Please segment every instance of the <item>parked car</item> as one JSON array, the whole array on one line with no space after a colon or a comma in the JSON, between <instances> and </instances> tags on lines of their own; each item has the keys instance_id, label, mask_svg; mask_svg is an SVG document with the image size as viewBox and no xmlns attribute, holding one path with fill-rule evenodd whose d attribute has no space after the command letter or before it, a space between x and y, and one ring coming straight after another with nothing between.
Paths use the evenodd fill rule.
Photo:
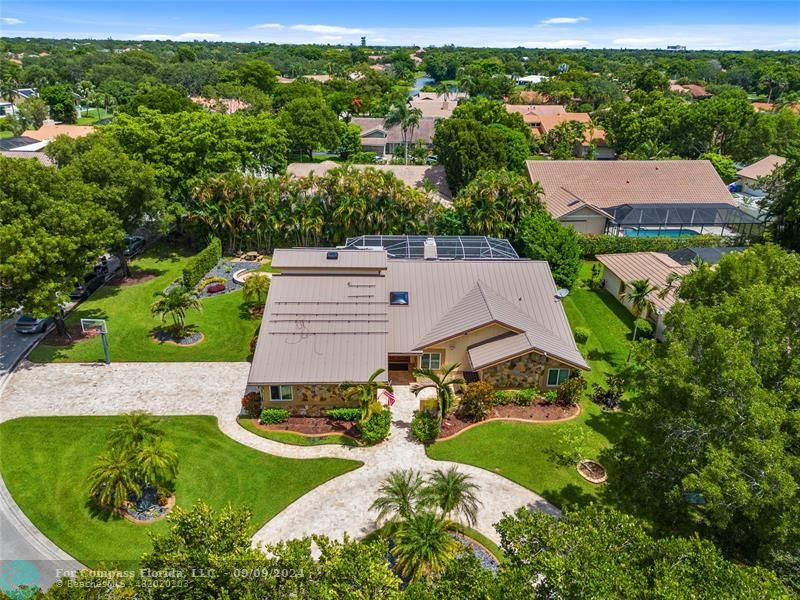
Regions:
<instances>
[{"instance_id":1,"label":"parked car","mask_svg":"<svg viewBox=\"0 0 800 600\"><path fill-rule=\"evenodd\" d=\"M52 316L50 316L39 318L28 315L22 315L17 321L15 325L15 331L21 334L41 333L47 330L47 329L54 320Z\"/></svg>"},{"instance_id":2,"label":"parked car","mask_svg":"<svg viewBox=\"0 0 800 600\"><path fill-rule=\"evenodd\" d=\"M103 274L106 280L110 278L121 266L121 262L118 257L108 253L102 255L94 267L94 272Z\"/></svg>"},{"instance_id":3,"label":"parked car","mask_svg":"<svg viewBox=\"0 0 800 600\"><path fill-rule=\"evenodd\" d=\"M437 163L438 161L438 156L434 155L430 155L426 157L425 162L428 165L433 165Z\"/></svg>"},{"instance_id":4,"label":"parked car","mask_svg":"<svg viewBox=\"0 0 800 600\"><path fill-rule=\"evenodd\" d=\"M83 282L78 284L69 295L70 299L75 300L82 300L87 298L105 282L105 275L100 272L93 272L85 275Z\"/></svg>"},{"instance_id":5,"label":"parked car","mask_svg":"<svg viewBox=\"0 0 800 600\"><path fill-rule=\"evenodd\" d=\"M124 251L124 255L128 257L134 256L142 251L145 245L145 239L141 237L137 236L127 236L124 238L127 245Z\"/></svg>"}]
</instances>

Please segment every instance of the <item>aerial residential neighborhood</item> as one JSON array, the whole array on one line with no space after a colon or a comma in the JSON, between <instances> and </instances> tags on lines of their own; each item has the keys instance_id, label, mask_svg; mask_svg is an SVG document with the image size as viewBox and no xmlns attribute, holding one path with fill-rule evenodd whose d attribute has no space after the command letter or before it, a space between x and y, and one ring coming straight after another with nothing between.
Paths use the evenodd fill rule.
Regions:
<instances>
[{"instance_id":1,"label":"aerial residential neighborhood","mask_svg":"<svg viewBox=\"0 0 800 600\"><path fill-rule=\"evenodd\" d=\"M196 2L5 1L0 23L0 596L18 599L527 599L788 599L800 597L800 165L800 12L791 2L573 2L553 4L509 2Z\"/></svg>"}]
</instances>

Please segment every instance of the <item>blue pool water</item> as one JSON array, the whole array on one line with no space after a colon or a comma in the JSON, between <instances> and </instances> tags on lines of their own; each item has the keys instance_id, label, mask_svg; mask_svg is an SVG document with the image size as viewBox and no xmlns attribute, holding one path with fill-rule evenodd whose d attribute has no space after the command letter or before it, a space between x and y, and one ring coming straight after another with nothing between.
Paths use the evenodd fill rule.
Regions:
<instances>
[{"instance_id":1,"label":"blue pool water","mask_svg":"<svg viewBox=\"0 0 800 600\"><path fill-rule=\"evenodd\" d=\"M624 228L624 237L669 237L673 238L682 237L695 236L699 234L693 230L667 229L663 229L659 230L655 229L646 229Z\"/></svg>"}]
</instances>

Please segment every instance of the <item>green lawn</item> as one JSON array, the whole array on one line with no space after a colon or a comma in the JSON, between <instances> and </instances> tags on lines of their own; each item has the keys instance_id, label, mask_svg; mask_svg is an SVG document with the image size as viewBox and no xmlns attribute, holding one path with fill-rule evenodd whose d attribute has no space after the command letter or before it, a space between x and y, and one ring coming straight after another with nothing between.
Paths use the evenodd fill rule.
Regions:
<instances>
[{"instance_id":1,"label":"green lawn","mask_svg":"<svg viewBox=\"0 0 800 600\"><path fill-rule=\"evenodd\" d=\"M350 437L338 434L325 435L309 437L286 431L269 431L258 428L254 426L249 418L237 418L239 424L248 431L254 434L267 439L292 445L305 446L311 446L335 444L347 446L357 446L358 442L354 439Z\"/></svg>"},{"instance_id":2,"label":"green lawn","mask_svg":"<svg viewBox=\"0 0 800 600\"><path fill-rule=\"evenodd\" d=\"M0 472L14 499L34 524L55 543L87 566L97 567L101 561L137 561L151 548L148 533L165 533L169 524L164 520L148 525L135 524L121 518L98 513L89 497L86 479L96 457L104 449L107 432L120 421L120 417L33 417L14 420L0 424ZM162 425L168 439L175 445L180 460L176 492L177 505L188 509L199 498L219 509L228 504L248 507L252 512L251 529L253 533L290 503L315 487L334 477L359 467L362 462L334 459L295 460L272 456L241 445L221 433L214 418L206 416L164 417Z\"/></svg>"},{"instance_id":3,"label":"green lawn","mask_svg":"<svg viewBox=\"0 0 800 600\"><path fill-rule=\"evenodd\" d=\"M76 121L76 124L81 125L93 125L96 121L104 118L113 116L113 113L105 111L105 109L92 107L89 110L84 112L84 116L80 118Z\"/></svg>"},{"instance_id":4,"label":"green lawn","mask_svg":"<svg viewBox=\"0 0 800 600\"><path fill-rule=\"evenodd\" d=\"M109 344L111 360L127 362L195 361L218 362L246 360L250 354L249 343L259 324L259 319L252 317L244 307L241 290L202 300L202 312L191 311L187 317L187 323L196 325L206 338L195 346L180 347L173 344L157 343L152 340L152 334L160 325L159 319L151 315L150 308L156 294L162 291L173 281L179 278L190 254L162 245L158 245L131 263L132 272L149 272L157 276L152 280L124 287L106 284L78 307L67 319L67 325L78 325L81 318L107 318ZM35 362L90 362L101 360L103 356L102 343L99 338L82 340L69 346L56 347L40 344L28 357Z\"/></svg>"},{"instance_id":5,"label":"green lawn","mask_svg":"<svg viewBox=\"0 0 800 600\"><path fill-rule=\"evenodd\" d=\"M0 139L5 138L9 138L14 137L14 135L12 131L8 130L0 130Z\"/></svg>"},{"instance_id":6,"label":"green lawn","mask_svg":"<svg viewBox=\"0 0 800 600\"><path fill-rule=\"evenodd\" d=\"M573 504L581 505L594 500L603 501L605 486L592 485L579 476L573 463L565 464L558 456L558 450L572 444L570 439L576 432L585 431L584 455L589 458L600 458L619 436L625 424L625 413L606 413L586 398L582 404L583 412L576 420L555 424L529 424L513 422L491 422L467 431L452 440L436 443L428 448L428 454L432 459L457 461L478 466L502 475L538 493L554 504L562 507ZM576 286L563 302L572 327L588 327L592 333L584 353L593 371L585 376L589 383L604 381L603 374L623 368L627 357L632 320L628 312L605 290L595 291ZM592 265L584 263L581 278L588 277ZM608 483L613 484L614 472L610 470Z\"/></svg>"}]
</instances>

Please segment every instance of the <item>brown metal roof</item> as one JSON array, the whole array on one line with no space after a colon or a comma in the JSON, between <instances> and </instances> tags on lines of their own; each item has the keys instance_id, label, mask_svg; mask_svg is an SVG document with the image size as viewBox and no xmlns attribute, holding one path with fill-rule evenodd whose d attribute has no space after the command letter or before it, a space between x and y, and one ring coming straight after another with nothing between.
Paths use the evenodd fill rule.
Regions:
<instances>
[{"instance_id":1,"label":"brown metal roof","mask_svg":"<svg viewBox=\"0 0 800 600\"><path fill-rule=\"evenodd\" d=\"M604 210L627 204L726 204L736 206L727 188L709 161L698 160L622 161L584 161L576 160L558 161L530 160L526 162L530 180L540 182L544 192L544 202L549 212L557 218L575 209L579 201Z\"/></svg>"},{"instance_id":2,"label":"brown metal roof","mask_svg":"<svg viewBox=\"0 0 800 600\"><path fill-rule=\"evenodd\" d=\"M667 285L667 280L671 273L682 275L691 272L692 267L688 265L682 265L666 254L653 252L637 252L631 253L596 255L597 260L608 270L613 273L622 281L626 283L633 280L646 279L658 289L647 296L656 307L667 311L671 309L676 300L674 289L663 299L658 296L659 291L663 290Z\"/></svg>"},{"instance_id":3,"label":"brown metal roof","mask_svg":"<svg viewBox=\"0 0 800 600\"><path fill-rule=\"evenodd\" d=\"M736 172L738 176L754 180L771 175L774 170L786 162L786 158L772 154Z\"/></svg>"},{"instance_id":4,"label":"brown metal roof","mask_svg":"<svg viewBox=\"0 0 800 600\"><path fill-rule=\"evenodd\" d=\"M382 251L358 250L347 250L332 248L298 248L296 249L278 249L274 251L271 264L277 269L296 269L300 268L321 269L364 269L375 270L386 269L387 263L386 253ZM336 253L336 259L328 259L328 253Z\"/></svg>"}]
</instances>

